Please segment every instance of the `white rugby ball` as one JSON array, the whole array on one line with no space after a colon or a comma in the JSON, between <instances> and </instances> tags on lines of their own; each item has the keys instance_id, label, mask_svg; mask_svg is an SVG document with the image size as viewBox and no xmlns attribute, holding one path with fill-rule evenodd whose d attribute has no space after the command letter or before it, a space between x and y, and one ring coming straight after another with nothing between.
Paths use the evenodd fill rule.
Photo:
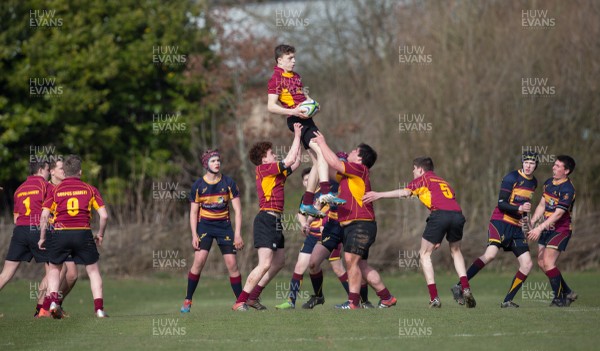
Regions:
<instances>
[{"instance_id":1,"label":"white rugby ball","mask_svg":"<svg viewBox=\"0 0 600 351\"><path fill-rule=\"evenodd\" d=\"M310 99L308 99L301 103L300 104L300 111L309 116L310 117L312 117L320 110L319 103L314 100Z\"/></svg>"}]
</instances>

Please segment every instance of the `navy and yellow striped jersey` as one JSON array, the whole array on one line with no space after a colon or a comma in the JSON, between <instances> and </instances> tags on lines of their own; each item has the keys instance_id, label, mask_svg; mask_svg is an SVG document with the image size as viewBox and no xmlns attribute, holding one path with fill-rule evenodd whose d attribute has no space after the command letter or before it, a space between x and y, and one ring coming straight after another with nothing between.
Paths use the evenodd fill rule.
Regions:
<instances>
[{"instance_id":1,"label":"navy and yellow striped jersey","mask_svg":"<svg viewBox=\"0 0 600 351\"><path fill-rule=\"evenodd\" d=\"M205 180L204 177L198 179L193 185L191 189L189 200L200 205L198 221L204 220L215 221L226 221L230 219L229 214L229 204L232 199L239 197L239 189L235 182L230 178L221 174L219 179L212 183Z\"/></svg>"},{"instance_id":2,"label":"navy and yellow striped jersey","mask_svg":"<svg viewBox=\"0 0 600 351\"><path fill-rule=\"evenodd\" d=\"M556 181L552 177L544 183L543 196L545 203L545 207L544 218L548 218L555 212L557 208L563 209L565 212L554 225L554 230L558 232L564 232L572 230L571 223L571 214L575 200L575 189L570 179L568 178Z\"/></svg>"},{"instance_id":3,"label":"navy and yellow striped jersey","mask_svg":"<svg viewBox=\"0 0 600 351\"><path fill-rule=\"evenodd\" d=\"M505 202L512 207L518 207L528 202L531 202L533 195L537 186L537 179L532 175L528 177L520 170L514 170L508 174L502 179L499 196L499 204ZM519 222L523 215L516 210L509 209L501 210L500 205L495 208L491 217L491 220L500 220L513 225L519 225Z\"/></svg>"}]
</instances>

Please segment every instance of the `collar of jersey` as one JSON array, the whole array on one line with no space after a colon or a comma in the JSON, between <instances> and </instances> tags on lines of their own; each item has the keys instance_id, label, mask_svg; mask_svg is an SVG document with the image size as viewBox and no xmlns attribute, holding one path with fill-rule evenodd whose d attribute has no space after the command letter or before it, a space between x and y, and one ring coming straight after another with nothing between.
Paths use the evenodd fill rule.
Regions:
<instances>
[{"instance_id":1,"label":"collar of jersey","mask_svg":"<svg viewBox=\"0 0 600 351\"><path fill-rule=\"evenodd\" d=\"M561 180L557 181L556 182L553 178L552 180L552 184L555 185L559 185L564 183L570 179L567 177Z\"/></svg>"},{"instance_id":2,"label":"collar of jersey","mask_svg":"<svg viewBox=\"0 0 600 351\"><path fill-rule=\"evenodd\" d=\"M282 74L280 75L286 78L292 78L294 76L294 72L286 72L281 68L277 66L275 66L274 69Z\"/></svg>"},{"instance_id":3,"label":"collar of jersey","mask_svg":"<svg viewBox=\"0 0 600 351\"><path fill-rule=\"evenodd\" d=\"M205 182L210 185L217 184L222 178L222 174L219 174L219 178L215 181L214 182L210 182L205 178L206 174L202 177Z\"/></svg>"},{"instance_id":4,"label":"collar of jersey","mask_svg":"<svg viewBox=\"0 0 600 351\"><path fill-rule=\"evenodd\" d=\"M525 175L525 174L522 169L520 170L518 170L518 172L520 175L528 180L532 180L533 178L533 174L530 176Z\"/></svg>"}]
</instances>

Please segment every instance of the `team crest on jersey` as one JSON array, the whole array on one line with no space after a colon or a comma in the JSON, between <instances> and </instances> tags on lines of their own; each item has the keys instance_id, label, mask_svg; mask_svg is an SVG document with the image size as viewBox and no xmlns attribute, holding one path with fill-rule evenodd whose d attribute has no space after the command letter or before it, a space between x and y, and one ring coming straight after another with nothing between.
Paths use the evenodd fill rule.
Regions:
<instances>
[{"instance_id":1,"label":"team crest on jersey","mask_svg":"<svg viewBox=\"0 0 600 351\"><path fill-rule=\"evenodd\" d=\"M564 200L568 200L569 198L569 194L567 193L568 194L564 194L563 198Z\"/></svg>"},{"instance_id":2,"label":"team crest on jersey","mask_svg":"<svg viewBox=\"0 0 600 351\"><path fill-rule=\"evenodd\" d=\"M218 203L220 204L224 202L224 199L221 195L218 199Z\"/></svg>"},{"instance_id":3,"label":"team crest on jersey","mask_svg":"<svg viewBox=\"0 0 600 351\"><path fill-rule=\"evenodd\" d=\"M556 203L554 198L550 198L549 200L549 204L550 206L554 206Z\"/></svg>"}]
</instances>

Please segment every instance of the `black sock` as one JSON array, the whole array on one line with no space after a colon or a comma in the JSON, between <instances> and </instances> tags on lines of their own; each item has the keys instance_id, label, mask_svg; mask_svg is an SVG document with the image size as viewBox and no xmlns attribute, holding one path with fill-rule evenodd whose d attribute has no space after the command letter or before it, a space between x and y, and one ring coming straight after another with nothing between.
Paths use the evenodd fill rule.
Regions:
<instances>
[{"instance_id":1,"label":"black sock","mask_svg":"<svg viewBox=\"0 0 600 351\"><path fill-rule=\"evenodd\" d=\"M323 282L323 274L322 270L317 273L313 275L314 274L310 274L310 277L312 284L315 296L323 296L322 290Z\"/></svg>"}]
</instances>

